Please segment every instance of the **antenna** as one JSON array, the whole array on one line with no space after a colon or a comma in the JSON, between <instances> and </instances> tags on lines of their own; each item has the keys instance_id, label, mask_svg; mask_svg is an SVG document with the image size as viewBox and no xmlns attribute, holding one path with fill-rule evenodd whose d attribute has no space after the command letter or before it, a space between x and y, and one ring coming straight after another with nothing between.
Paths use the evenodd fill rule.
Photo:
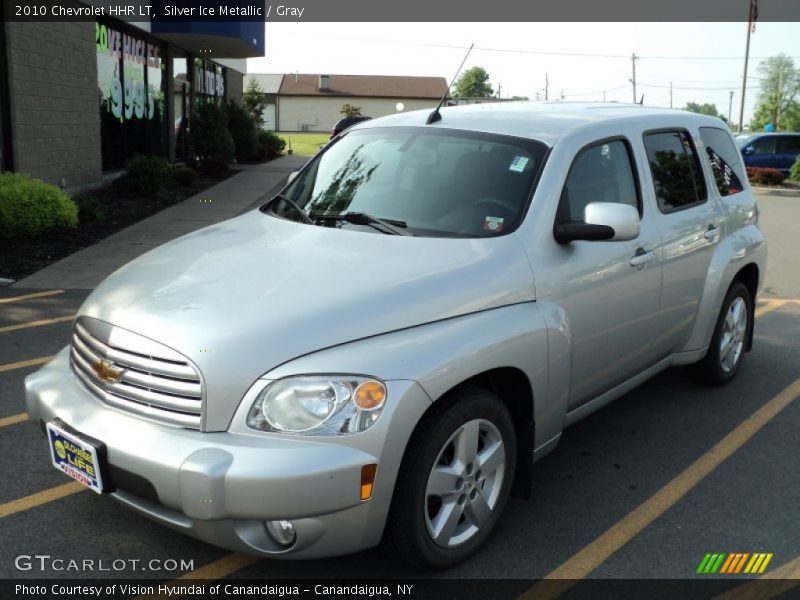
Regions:
<instances>
[{"instance_id":1,"label":"antenna","mask_svg":"<svg viewBox=\"0 0 800 600\"><path fill-rule=\"evenodd\" d=\"M426 121L426 124L431 124L442 119L439 110L444 103L448 95L453 84L460 73L468 57L474 46L473 42L470 46L455 75L448 86L437 107L431 112Z\"/></svg>"},{"instance_id":2,"label":"antenna","mask_svg":"<svg viewBox=\"0 0 800 600\"><path fill-rule=\"evenodd\" d=\"M644 98L644 94L643 94L640 99L639 103L637 104L642 105L643 105Z\"/></svg>"}]
</instances>

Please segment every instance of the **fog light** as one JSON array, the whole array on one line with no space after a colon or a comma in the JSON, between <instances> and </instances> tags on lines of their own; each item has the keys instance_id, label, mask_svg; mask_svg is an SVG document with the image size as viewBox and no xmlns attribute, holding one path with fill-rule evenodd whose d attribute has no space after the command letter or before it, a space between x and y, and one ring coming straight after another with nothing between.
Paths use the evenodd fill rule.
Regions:
<instances>
[{"instance_id":1,"label":"fog light","mask_svg":"<svg viewBox=\"0 0 800 600\"><path fill-rule=\"evenodd\" d=\"M265 524L268 532L275 542L282 546L287 547L292 545L296 540L296 533L293 525L290 521L284 520L276 520L274 521L266 521Z\"/></svg>"}]
</instances>

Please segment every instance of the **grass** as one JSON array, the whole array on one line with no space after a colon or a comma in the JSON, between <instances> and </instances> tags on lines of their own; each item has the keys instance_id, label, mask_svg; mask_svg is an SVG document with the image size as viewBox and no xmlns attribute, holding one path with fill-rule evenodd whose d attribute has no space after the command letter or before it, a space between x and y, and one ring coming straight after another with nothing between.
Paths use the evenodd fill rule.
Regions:
<instances>
[{"instance_id":1,"label":"grass","mask_svg":"<svg viewBox=\"0 0 800 600\"><path fill-rule=\"evenodd\" d=\"M294 132L278 132L279 136L287 140L287 145L284 153L291 147L295 154L309 156L314 154L319 150L320 146L326 143L330 137L330 133Z\"/></svg>"}]
</instances>

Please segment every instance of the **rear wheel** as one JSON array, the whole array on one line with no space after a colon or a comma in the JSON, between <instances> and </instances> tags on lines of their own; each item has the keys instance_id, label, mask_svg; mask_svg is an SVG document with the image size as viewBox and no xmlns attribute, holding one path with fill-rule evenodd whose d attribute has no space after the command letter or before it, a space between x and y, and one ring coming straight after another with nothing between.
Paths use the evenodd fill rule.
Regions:
<instances>
[{"instance_id":1,"label":"rear wheel","mask_svg":"<svg viewBox=\"0 0 800 600\"><path fill-rule=\"evenodd\" d=\"M744 357L745 349L753 327L753 307L749 290L743 283L736 281L731 286L723 304L708 351L703 360L688 367L689 374L696 380L711 385L724 385L734 378L740 367Z\"/></svg>"},{"instance_id":2,"label":"rear wheel","mask_svg":"<svg viewBox=\"0 0 800 600\"><path fill-rule=\"evenodd\" d=\"M401 558L415 566L430 568L444 568L462 561L479 548L492 532L508 498L515 468L516 446L513 424L506 408L496 395L478 388L464 388L453 393L420 424L409 444L397 481L386 532Z\"/></svg>"}]
</instances>

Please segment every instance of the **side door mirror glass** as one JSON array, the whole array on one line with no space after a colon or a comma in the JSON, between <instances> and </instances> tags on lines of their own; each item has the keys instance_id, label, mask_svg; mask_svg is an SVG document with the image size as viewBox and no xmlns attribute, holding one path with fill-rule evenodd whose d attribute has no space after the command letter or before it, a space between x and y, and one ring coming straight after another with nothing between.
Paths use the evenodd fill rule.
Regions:
<instances>
[{"instance_id":1,"label":"side door mirror glass","mask_svg":"<svg viewBox=\"0 0 800 600\"><path fill-rule=\"evenodd\" d=\"M755 150L754 146L750 145L752 146L747 146L744 150L744 154L746 155L750 155L754 154Z\"/></svg>"}]
</instances>

